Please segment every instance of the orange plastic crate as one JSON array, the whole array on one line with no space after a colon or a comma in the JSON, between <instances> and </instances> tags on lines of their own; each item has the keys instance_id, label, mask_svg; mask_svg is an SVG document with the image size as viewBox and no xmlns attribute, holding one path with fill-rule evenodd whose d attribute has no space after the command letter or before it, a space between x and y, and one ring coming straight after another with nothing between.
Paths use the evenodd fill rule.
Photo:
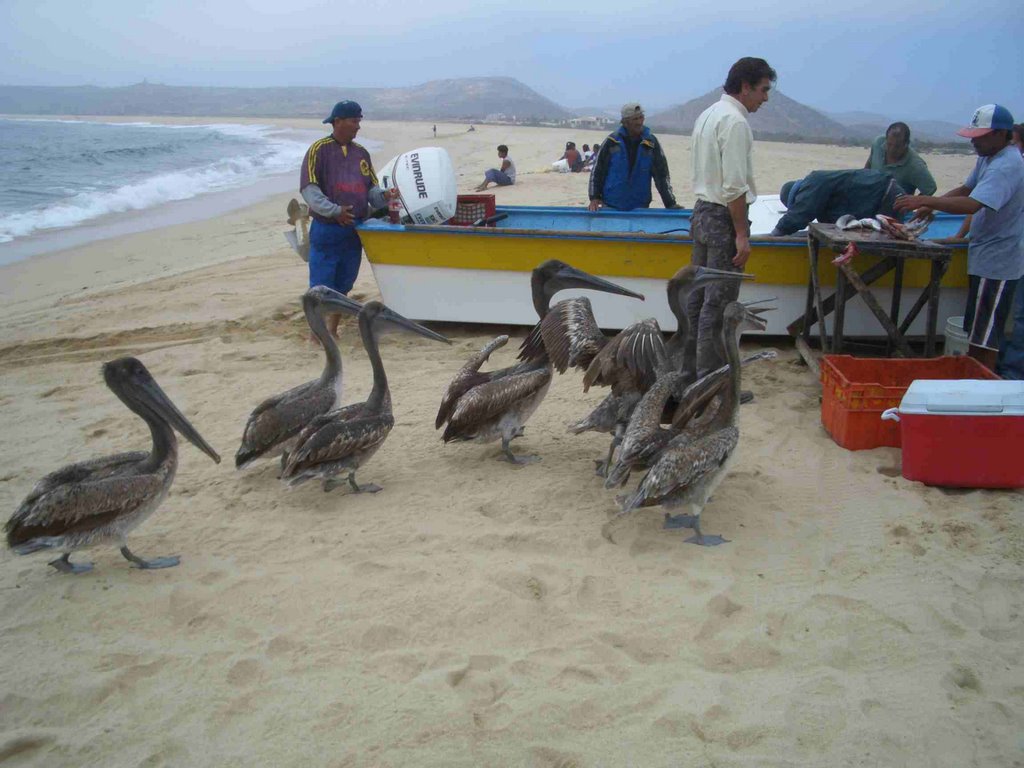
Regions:
<instances>
[{"instance_id":1,"label":"orange plastic crate","mask_svg":"<svg viewBox=\"0 0 1024 768\"><path fill-rule=\"evenodd\" d=\"M861 450L885 446L901 447L901 435L899 422L880 420L881 413L886 409L899 406L908 386L917 379L1000 379L972 357L950 356L922 359L860 358L844 355L824 355L821 370L822 393L821 416L823 426L836 443L849 450Z\"/></svg>"},{"instance_id":2,"label":"orange plastic crate","mask_svg":"<svg viewBox=\"0 0 1024 768\"><path fill-rule=\"evenodd\" d=\"M456 213L446 224L460 226L470 226L477 220L494 215L496 211L495 195L490 194L457 195Z\"/></svg>"}]
</instances>

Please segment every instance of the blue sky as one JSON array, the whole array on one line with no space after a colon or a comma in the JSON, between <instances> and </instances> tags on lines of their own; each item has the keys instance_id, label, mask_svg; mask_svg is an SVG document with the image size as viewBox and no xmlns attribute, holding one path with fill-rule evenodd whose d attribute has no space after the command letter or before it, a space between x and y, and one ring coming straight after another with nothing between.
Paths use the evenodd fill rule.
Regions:
<instances>
[{"instance_id":1,"label":"blue sky","mask_svg":"<svg viewBox=\"0 0 1024 768\"><path fill-rule=\"evenodd\" d=\"M1024 13L1012 3L990 0L857 4L780 0L776 5L750 0L699 3L638 1L625 3L526 0L505 6L458 0L421 0L417 2L313 2L309 0L247 0L229 3L155 0L0 0L6 22L0 30L0 85L125 85L145 80L175 85L265 86L409 86L440 77L511 75L548 97L569 107L614 105L635 98L652 109L680 103L720 84L731 62L743 55L764 56L779 72L779 89L798 101L829 111L864 110L899 119L941 119L965 123L976 106L996 100L1024 120L1024 80L1020 56L1024 41Z\"/></svg>"}]
</instances>

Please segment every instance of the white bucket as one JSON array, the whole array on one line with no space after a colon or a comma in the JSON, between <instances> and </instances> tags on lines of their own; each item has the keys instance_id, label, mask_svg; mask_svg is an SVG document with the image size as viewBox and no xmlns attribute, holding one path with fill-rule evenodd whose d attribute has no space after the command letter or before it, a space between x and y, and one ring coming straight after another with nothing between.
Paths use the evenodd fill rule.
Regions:
<instances>
[{"instance_id":1,"label":"white bucket","mask_svg":"<svg viewBox=\"0 0 1024 768\"><path fill-rule=\"evenodd\" d=\"M945 329L945 336L944 355L966 355L968 352L968 334L963 329L964 316L955 316L947 319Z\"/></svg>"},{"instance_id":2,"label":"white bucket","mask_svg":"<svg viewBox=\"0 0 1024 768\"><path fill-rule=\"evenodd\" d=\"M571 169L567 160L563 158L559 160L552 163L551 166L554 171L562 173L569 173Z\"/></svg>"}]
</instances>

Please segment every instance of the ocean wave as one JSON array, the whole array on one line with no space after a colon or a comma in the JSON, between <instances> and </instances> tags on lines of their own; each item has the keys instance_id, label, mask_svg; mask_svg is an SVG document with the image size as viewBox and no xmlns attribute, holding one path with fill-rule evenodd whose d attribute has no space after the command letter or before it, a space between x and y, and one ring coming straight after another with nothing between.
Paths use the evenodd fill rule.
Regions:
<instances>
[{"instance_id":1,"label":"ocean wave","mask_svg":"<svg viewBox=\"0 0 1024 768\"><path fill-rule=\"evenodd\" d=\"M267 176L297 170L307 146L297 141L268 137L268 126L238 126L217 124L202 126L208 130L240 131L233 134L263 138L265 142L251 153L224 158L197 168L162 173L107 191L80 191L65 199L44 207L0 215L0 242L7 242L42 230L74 226L111 214L142 210L168 202L184 200L208 193L250 185Z\"/></svg>"}]
</instances>

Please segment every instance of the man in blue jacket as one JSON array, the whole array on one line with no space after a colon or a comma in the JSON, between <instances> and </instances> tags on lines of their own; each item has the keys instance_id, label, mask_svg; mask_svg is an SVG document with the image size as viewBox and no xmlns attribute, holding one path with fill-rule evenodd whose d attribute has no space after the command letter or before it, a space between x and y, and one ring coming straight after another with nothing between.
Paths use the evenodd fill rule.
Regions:
<instances>
[{"instance_id":1,"label":"man in blue jacket","mask_svg":"<svg viewBox=\"0 0 1024 768\"><path fill-rule=\"evenodd\" d=\"M589 210L596 211L603 207L626 211L649 207L652 199L651 182L653 178L665 208L679 208L672 189L666 156L657 139L644 124L644 111L638 103L628 103L621 108L621 127L606 139L598 152L589 183Z\"/></svg>"},{"instance_id":2,"label":"man in blue jacket","mask_svg":"<svg viewBox=\"0 0 1024 768\"><path fill-rule=\"evenodd\" d=\"M805 228L810 222L833 223L846 213L859 218L873 217L879 213L895 217L894 202L904 191L888 173L866 169L855 170L815 171L801 180L786 182L780 191L780 199L787 207L787 211L778 222L771 234L776 236L793 234Z\"/></svg>"}]
</instances>

